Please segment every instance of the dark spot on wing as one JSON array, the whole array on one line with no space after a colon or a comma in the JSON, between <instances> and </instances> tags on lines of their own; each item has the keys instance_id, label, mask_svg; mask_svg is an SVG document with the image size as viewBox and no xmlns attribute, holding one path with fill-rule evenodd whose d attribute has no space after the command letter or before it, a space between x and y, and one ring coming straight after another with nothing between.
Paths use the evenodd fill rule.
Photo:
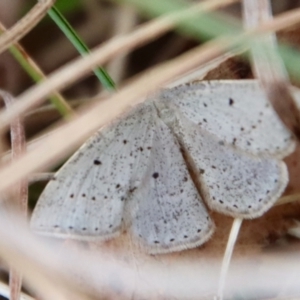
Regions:
<instances>
[{"instance_id":1,"label":"dark spot on wing","mask_svg":"<svg viewBox=\"0 0 300 300\"><path fill-rule=\"evenodd\" d=\"M101 165L102 164L101 161L100 161L96 159L95 161L94 159L94 164L97 165Z\"/></svg>"},{"instance_id":2,"label":"dark spot on wing","mask_svg":"<svg viewBox=\"0 0 300 300\"><path fill-rule=\"evenodd\" d=\"M155 172L155 174L154 172L152 176L155 180L156 179L159 177L159 173Z\"/></svg>"},{"instance_id":3,"label":"dark spot on wing","mask_svg":"<svg viewBox=\"0 0 300 300\"><path fill-rule=\"evenodd\" d=\"M127 144L127 140L123 140L123 144Z\"/></svg>"},{"instance_id":4,"label":"dark spot on wing","mask_svg":"<svg viewBox=\"0 0 300 300\"><path fill-rule=\"evenodd\" d=\"M231 98L229 98L229 104L231 107L234 103L234 100Z\"/></svg>"},{"instance_id":5,"label":"dark spot on wing","mask_svg":"<svg viewBox=\"0 0 300 300\"><path fill-rule=\"evenodd\" d=\"M120 184L117 184L116 187L117 189L120 188Z\"/></svg>"},{"instance_id":6,"label":"dark spot on wing","mask_svg":"<svg viewBox=\"0 0 300 300\"><path fill-rule=\"evenodd\" d=\"M205 170L203 169L198 170L200 171L200 174L204 174L205 172Z\"/></svg>"},{"instance_id":7,"label":"dark spot on wing","mask_svg":"<svg viewBox=\"0 0 300 300\"><path fill-rule=\"evenodd\" d=\"M137 188L138 187L134 187L130 189L129 192L129 193L133 193Z\"/></svg>"}]
</instances>

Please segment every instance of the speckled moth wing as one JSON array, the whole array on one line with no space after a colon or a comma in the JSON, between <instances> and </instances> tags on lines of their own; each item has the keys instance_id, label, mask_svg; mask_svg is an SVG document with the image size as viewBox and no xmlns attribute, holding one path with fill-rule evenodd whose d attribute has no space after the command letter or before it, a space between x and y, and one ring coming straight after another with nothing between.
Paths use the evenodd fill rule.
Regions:
<instances>
[{"instance_id":1,"label":"speckled moth wing","mask_svg":"<svg viewBox=\"0 0 300 300\"><path fill-rule=\"evenodd\" d=\"M148 252L153 253L161 253L178 251L195 247L200 245L207 241L213 232L214 227L202 200L187 169L185 162L180 151L179 145L169 128L161 119L157 118L153 143L148 169L144 177L144 181L133 195L132 203L133 205L130 209L133 233Z\"/></svg>"},{"instance_id":2,"label":"speckled moth wing","mask_svg":"<svg viewBox=\"0 0 300 300\"><path fill-rule=\"evenodd\" d=\"M263 90L260 87L257 81L249 80L241 80L237 81L209 81L185 85L163 91L158 97L160 102L167 106L177 107L183 116L203 130L216 135L219 139L240 149L255 154L270 154L275 156L281 158L289 154L294 150L295 144L290 133L285 127L277 115L268 101Z\"/></svg>"},{"instance_id":3,"label":"speckled moth wing","mask_svg":"<svg viewBox=\"0 0 300 300\"><path fill-rule=\"evenodd\" d=\"M248 218L252 218L259 217L273 205L283 192L288 182L288 176L287 169L284 163L270 156L262 155L258 157L235 148L225 142L218 137L201 129L195 124L184 117L179 111L173 112L176 116L172 127L184 151L186 159L196 178L200 192L204 199L213 210L235 217Z\"/></svg>"},{"instance_id":4,"label":"speckled moth wing","mask_svg":"<svg viewBox=\"0 0 300 300\"><path fill-rule=\"evenodd\" d=\"M118 234L122 228L125 202L129 198L133 186L137 186L139 182L134 182L132 175L138 173L143 174L143 169L147 164L150 156L154 123L153 118L154 109L153 105L144 105L137 108L127 116L122 118L105 129L97 133L86 142L68 161L56 174L54 180L50 181L41 196L34 210L31 221L31 228L36 232L41 234L59 237L83 239L98 239L106 240Z\"/></svg>"}]
</instances>

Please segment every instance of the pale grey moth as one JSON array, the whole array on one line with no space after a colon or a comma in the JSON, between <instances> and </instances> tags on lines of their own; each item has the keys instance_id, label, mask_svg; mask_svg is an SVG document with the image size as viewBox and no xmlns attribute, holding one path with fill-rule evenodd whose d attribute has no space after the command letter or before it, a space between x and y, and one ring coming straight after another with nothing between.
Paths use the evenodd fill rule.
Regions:
<instances>
[{"instance_id":1,"label":"pale grey moth","mask_svg":"<svg viewBox=\"0 0 300 300\"><path fill-rule=\"evenodd\" d=\"M44 190L34 210L31 221L31 228L38 233L51 236L87 240L107 240L115 237L126 227L148 253L164 253L192 248L200 245L207 241L213 233L214 227L205 204L211 209L234 217L251 218L258 217L271 207L285 189L288 179L286 166L280 159L293 151L294 143L292 136L282 123L267 100L263 92L256 81L212 81L185 85L162 91L90 138L68 161L58 172Z\"/></svg>"}]
</instances>

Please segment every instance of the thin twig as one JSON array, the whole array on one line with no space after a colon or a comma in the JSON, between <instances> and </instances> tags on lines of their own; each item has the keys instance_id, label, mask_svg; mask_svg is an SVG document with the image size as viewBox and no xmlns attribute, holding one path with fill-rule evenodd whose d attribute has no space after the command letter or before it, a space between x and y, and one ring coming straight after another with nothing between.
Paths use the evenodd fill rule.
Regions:
<instances>
[{"instance_id":1,"label":"thin twig","mask_svg":"<svg viewBox=\"0 0 300 300\"><path fill-rule=\"evenodd\" d=\"M13 162L23 155L26 151L26 145L24 128L20 118L16 118L11 124L11 158ZM28 191L28 184L26 179L21 179L19 183L14 186L13 192L13 196L17 201L17 209L20 210L22 215L24 216L24 220L26 220L27 213ZM20 296L21 289L22 283L22 276L16 269L10 268L9 282L10 290L10 300L19 300ZM8 93L0 89L0 95L3 99L7 110L9 110L15 101L13 97Z\"/></svg>"},{"instance_id":2,"label":"thin twig","mask_svg":"<svg viewBox=\"0 0 300 300\"><path fill-rule=\"evenodd\" d=\"M16 42L19 40L35 26L46 14L49 8L54 4L56 0L40 0L29 12L10 29L1 35L0 36L0 53L7 49L11 44Z\"/></svg>"},{"instance_id":3,"label":"thin twig","mask_svg":"<svg viewBox=\"0 0 300 300\"><path fill-rule=\"evenodd\" d=\"M225 252L222 263L218 289L218 300L222 300L223 298L224 289L225 285L226 278L231 260L232 255L234 248L238 235L243 219L241 218L235 218L232 225L231 230L227 244Z\"/></svg>"},{"instance_id":4,"label":"thin twig","mask_svg":"<svg viewBox=\"0 0 300 300\"><path fill-rule=\"evenodd\" d=\"M26 148L25 133L24 128L20 118L16 118L11 124L11 157L12 161L18 160L26 152ZM19 201L18 205L22 214L26 217L27 215L27 209L28 187L27 180L22 180L18 186L14 187L14 197ZM0 95L3 99L7 110L9 110L15 104L15 99L8 93L0 89Z\"/></svg>"}]
</instances>

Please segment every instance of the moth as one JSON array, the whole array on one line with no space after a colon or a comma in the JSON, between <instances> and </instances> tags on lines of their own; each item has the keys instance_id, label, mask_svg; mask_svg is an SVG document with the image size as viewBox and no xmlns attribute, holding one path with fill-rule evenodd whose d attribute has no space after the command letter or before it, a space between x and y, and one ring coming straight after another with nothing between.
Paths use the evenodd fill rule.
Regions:
<instances>
[{"instance_id":1,"label":"moth","mask_svg":"<svg viewBox=\"0 0 300 300\"><path fill-rule=\"evenodd\" d=\"M193 83L161 91L90 138L66 163L49 183L43 192L34 210L31 220L31 227L34 232L49 236L87 240L108 240L114 238L126 227L145 251L152 254L173 252L196 247L206 242L215 230L208 208L233 217L250 218L259 217L271 207L284 191L288 181L287 168L281 159L293 151L295 144L292 136L279 119L257 81L216 81Z\"/></svg>"}]
</instances>

